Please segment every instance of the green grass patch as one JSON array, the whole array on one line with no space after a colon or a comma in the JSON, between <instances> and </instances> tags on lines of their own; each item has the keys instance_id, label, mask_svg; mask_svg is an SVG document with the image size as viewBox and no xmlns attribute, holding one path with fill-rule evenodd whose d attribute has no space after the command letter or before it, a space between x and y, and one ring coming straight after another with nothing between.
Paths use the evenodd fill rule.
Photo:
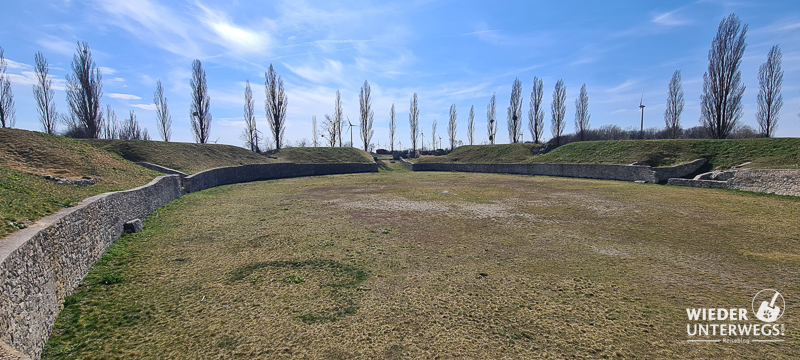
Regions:
<instances>
[{"instance_id":1,"label":"green grass patch","mask_svg":"<svg viewBox=\"0 0 800 360\"><path fill-rule=\"evenodd\" d=\"M755 139L709 140L660 140L592 141L571 143L557 148L544 155L536 156L530 150L535 144L476 145L459 147L449 154L442 156L422 156L415 162L511 163L586 163L629 164L635 162L645 162L653 166L670 166L688 162L700 158L708 159L707 169L725 169L747 162L752 162L748 168L779 168L798 169L800 165L800 138L761 138Z\"/></svg>"},{"instance_id":2,"label":"green grass patch","mask_svg":"<svg viewBox=\"0 0 800 360\"><path fill-rule=\"evenodd\" d=\"M687 344L686 307L748 307L755 293L766 288L780 289L787 299L800 292L795 274L800 273L799 229L796 223L800 202L793 198L720 190L646 185L624 182L492 174L386 172L287 179L230 185L186 195L154 212L145 222L145 231L123 237L91 271L58 318L44 358L420 358L437 356L443 358L759 358L794 359L800 355L800 318L789 311L780 321L785 327L784 344ZM123 281L108 285L101 283L105 274L118 274Z\"/></svg>"},{"instance_id":3,"label":"green grass patch","mask_svg":"<svg viewBox=\"0 0 800 360\"><path fill-rule=\"evenodd\" d=\"M800 164L800 138L760 138L756 139L707 140L656 140L634 141L599 141L570 143L536 158L534 162L573 163L616 163L623 164L641 161L646 162L653 166L669 166L687 162L700 158L707 158L711 169L724 169L747 162L752 162L749 168L789 168L797 169Z\"/></svg>"},{"instance_id":4,"label":"green grass patch","mask_svg":"<svg viewBox=\"0 0 800 360\"><path fill-rule=\"evenodd\" d=\"M284 148L279 151L269 154L273 157L276 157L278 162L305 163L371 163L374 161L371 155L365 151L350 147L293 147L291 148Z\"/></svg>"},{"instance_id":5,"label":"green grass patch","mask_svg":"<svg viewBox=\"0 0 800 360\"><path fill-rule=\"evenodd\" d=\"M459 147L455 149L450 153L442 156L422 156L417 159L411 159L411 161L423 163L430 162L434 163L439 162L485 163L520 163L532 161L534 156L531 149L541 146L534 144L499 144L497 145L468 145Z\"/></svg>"}]
</instances>

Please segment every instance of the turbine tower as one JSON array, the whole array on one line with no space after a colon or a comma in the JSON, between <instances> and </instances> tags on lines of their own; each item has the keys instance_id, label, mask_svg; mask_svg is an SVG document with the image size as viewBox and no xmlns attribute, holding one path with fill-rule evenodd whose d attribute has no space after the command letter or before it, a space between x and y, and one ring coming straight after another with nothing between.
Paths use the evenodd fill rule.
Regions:
<instances>
[{"instance_id":1,"label":"turbine tower","mask_svg":"<svg viewBox=\"0 0 800 360\"><path fill-rule=\"evenodd\" d=\"M348 130L350 133L351 137L351 141L350 146L352 147L356 147L354 146L353 145L353 139L352 128L356 126L351 123L348 116L347 118L349 126Z\"/></svg>"},{"instance_id":2,"label":"turbine tower","mask_svg":"<svg viewBox=\"0 0 800 360\"><path fill-rule=\"evenodd\" d=\"M640 100L640 104L639 107L641 110L641 114L640 133L640 137L643 138L643 125L644 113L645 105L643 105L643 93L642 96Z\"/></svg>"}]
</instances>

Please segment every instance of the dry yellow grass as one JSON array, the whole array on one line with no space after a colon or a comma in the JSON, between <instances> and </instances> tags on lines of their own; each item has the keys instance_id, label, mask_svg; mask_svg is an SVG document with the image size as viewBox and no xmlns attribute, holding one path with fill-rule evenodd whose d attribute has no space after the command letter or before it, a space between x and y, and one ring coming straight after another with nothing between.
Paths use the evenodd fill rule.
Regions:
<instances>
[{"instance_id":1,"label":"dry yellow grass","mask_svg":"<svg viewBox=\"0 0 800 360\"><path fill-rule=\"evenodd\" d=\"M799 201L785 197L763 196L727 191L588 180L484 174L391 172L291 179L226 186L188 195L149 216L143 232L123 238L90 274L60 316L47 349L47 358L319 358L323 359L476 358L798 358L800 316L790 307L783 320L786 342L769 344L687 344L686 307L746 307L755 293L764 288L780 289L789 304L800 298Z\"/></svg>"}]
</instances>

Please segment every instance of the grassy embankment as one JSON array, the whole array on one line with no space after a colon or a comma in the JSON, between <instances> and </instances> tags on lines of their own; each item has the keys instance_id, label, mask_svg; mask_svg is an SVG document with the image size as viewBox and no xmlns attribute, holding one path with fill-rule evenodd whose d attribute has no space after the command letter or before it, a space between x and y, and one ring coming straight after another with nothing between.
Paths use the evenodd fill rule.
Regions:
<instances>
[{"instance_id":1,"label":"grassy embankment","mask_svg":"<svg viewBox=\"0 0 800 360\"><path fill-rule=\"evenodd\" d=\"M321 163L334 162L371 162L372 158L365 152L352 148L288 148L270 156L260 155L239 147L213 144L169 143L153 141L105 140L78 140L17 129L0 129L0 221L0 238L7 235L63 208L71 206L86 198L100 193L130 189L147 183L159 174L131 163L141 161L154 163L190 173L217 167L246 164L276 162ZM44 174L75 180L85 176L99 179L98 183L90 186L63 185L44 179Z\"/></svg>"},{"instance_id":2,"label":"grassy embankment","mask_svg":"<svg viewBox=\"0 0 800 360\"><path fill-rule=\"evenodd\" d=\"M319 163L372 162L372 158L366 152L353 148L329 148L323 147L285 148L268 156L257 154L244 148L228 145L216 144L170 143L151 141L107 140L83 140L93 145L113 153L133 162L149 162L191 174L212 168L250 164L283 162L308 163Z\"/></svg>"},{"instance_id":3,"label":"grassy embankment","mask_svg":"<svg viewBox=\"0 0 800 360\"><path fill-rule=\"evenodd\" d=\"M726 191L589 180L490 174L397 172L300 178L224 186L190 194L156 211L145 223L145 231L123 237L95 267L74 295L68 298L47 346L46 358L391 358L756 358L787 359L800 357L800 318L789 313L778 322L786 327L782 343L722 344L688 343L686 307L750 307L751 297L764 288L778 288L788 300L800 296L800 251L795 244L800 236L798 199ZM761 324L753 318L736 324Z\"/></svg>"},{"instance_id":4,"label":"grassy embankment","mask_svg":"<svg viewBox=\"0 0 800 360\"><path fill-rule=\"evenodd\" d=\"M129 189L146 184L159 174L136 165L115 155L97 149L81 141L41 133L15 129L0 129L0 221L0 238L7 235L63 208L71 206L88 197L105 192ZM44 174L75 180L85 176L99 179L96 184L88 186L64 185L43 178Z\"/></svg>"},{"instance_id":5,"label":"grassy embankment","mask_svg":"<svg viewBox=\"0 0 800 360\"><path fill-rule=\"evenodd\" d=\"M774 138L768 139L716 140L658 140L636 141L597 141L569 143L541 156L535 156L528 150L534 145L528 144L481 145L459 147L446 156L423 156L417 162L442 162L527 163L532 162L555 163L600 163L625 164L641 161L646 162L653 166L669 166L687 162L700 158L709 159L709 169L724 169L747 162L752 162L748 168L782 168L797 169L800 164L800 138Z\"/></svg>"}]
</instances>

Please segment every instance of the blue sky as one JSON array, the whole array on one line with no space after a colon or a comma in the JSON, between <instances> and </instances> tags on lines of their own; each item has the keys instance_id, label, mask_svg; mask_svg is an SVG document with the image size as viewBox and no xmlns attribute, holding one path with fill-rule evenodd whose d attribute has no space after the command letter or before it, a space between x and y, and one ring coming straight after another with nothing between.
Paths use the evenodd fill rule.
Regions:
<instances>
[{"instance_id":1,"label":"blue sky","mask_svg":"<svg viewBox=\"0 0 800 360\"><path fill-rule=\"evenodd\" d=\"M574 101L583 82L587 85L592 128L614 123L624 128L638 126L640 96L645 100L645 127L662 127L668 82L674 70L681 69L686 102L681 122L684 128L699 125L699 99L708 50L721 18L735 12L749 26L746 49L741 69L746 88L742 123L756 128L757 72L771 46L779 44L783 52L784 100L776 136L800 137L800 2L751 0L665 1L351 1L157 1L151 0L89 1L6 1L0 14L0 47L4 47L15 98L18 128L40 130L32 94L34 53L41 50L48 60L56 82L58 111L67 111L63 84L78 40L88 42L104 80L102 104L110 104L121 120L133 109L142 125L157 139L152 101L157 79L162 79L173 120L173 141L193 142L189 123L190 75L192 61L200 58L207 73L213 119L210 139L241 146L245 79L253 84L260 131L268 132L263 109L265 71L271 63L283 78L288 95L287 141L311 140L311 116L321 123L325 113L332 113L336 89L341 91L344 111L354 123L358 116L358 92L365 79L371 83L375 118L373 142L387 148L389 108L394 102L397 113L396 146L409 147L408 104L414 91L419 95L421 126L428 144L432 119L436 119L443 143L450 104L458 108L458 139L466 142L468 109L475 105L476 143L486 142L486 106L493 92L497 94L500 142L508 142L505 118L512 83L517 76L522 81L525 98L523 111L526 115L533 76L544 79L546 114L545 134L550 138L549 107L555 82L562 78L567 88L567 132L573 132ZM531 139L526 126L524 139Z\"/></svg>"}]
</instances>

